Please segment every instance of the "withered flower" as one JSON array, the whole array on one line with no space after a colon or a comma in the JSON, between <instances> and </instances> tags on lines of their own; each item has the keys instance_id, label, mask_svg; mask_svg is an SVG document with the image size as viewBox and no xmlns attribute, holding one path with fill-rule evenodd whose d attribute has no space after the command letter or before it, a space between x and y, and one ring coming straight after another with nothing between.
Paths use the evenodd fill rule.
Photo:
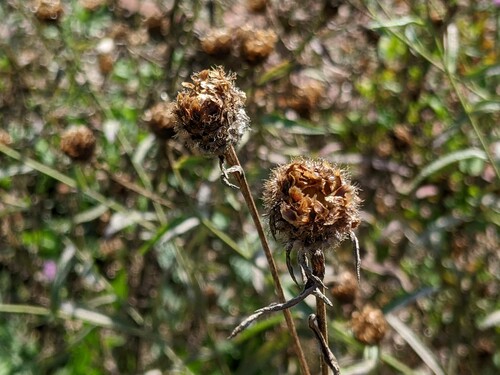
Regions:
<instances>
[{"instance_id":1,"label":"withered flower","mask_svg":"<svg viewBox=\"0 0 500 375\"><path fill-rule=\"evenodd\" d=\"M12 139L8 132L2 129L0 129L0 144L6 145L10 145L12 143Z\"/></svg>"},{"instance_id":2,"label":"withered flower","mask_svg":"<svg viewBox=\"0 0 500 375\"><path fill-rule=\"evenodd\" d=\"M359 341L368 345L374 345L380 342L385 335L388 327L382 311L369 305L364 307L361 312L354 312L352 315L351 324L354 336Z\"/></svg>"},{"instance_id":3,"label":"withered flower","mask_svg":"<svg viewBox=\"0 0 500 375\"><path fill-rule=\"evenodd\" d=\"M53 22L57 21L61 17L63 13L63 9L60 0L35 0L35 15L39 20L49 22Z\"/></svg>"},{"instance_id":4,"label":"withered flower","mask_svg":"<svg viewBox=\"0 0 500 375\"><path fill-rule=\"evenodd\" d=\"M331 289L332 295L338 300L342 302L349 303L353 302L356 296L358 286L356 278L352 272L346 271L341 274Z\"/></svg>"},{"instance_id":5,"label":"withered flower","mask_svg":"<svg viewBox=\"0 0 500 375\"><path fill-rule=\"evenodd\" d=\"M268 216L271 233L286 244L286 263L291 276L296 282L290 258L290 254L293 248L297 246L298 260L302 273L307 276L307 281L322 285L325 269L323 251L336 246L347 237L351 237L355 244L356 270L359 282L360 272L360 260L358 243L353 231L360 224L359 211L360 200L356 186L351 184L345 171L324 160L316 160L301 158L275 169L270 179L265 183L263 199Z\"/></svg>"},{"instance_id":6,"label":"withered flower","mask_svg":"<svg viewBox=\"0 0 500 375\"><path fill-rule=\"evenodd\" d=\"M268 0L247 0L247 8L251 11L257 13L264 12L266 8Z\"/></svg>"},{"instance_id":7,"label":"withered flower","mask_svg":"<svg viewBox=\"0 0 500 375\"><path fill-rule=\"evenodd\" d=\"M76 126L78 127L73 127L65 131L61 137L60 148L65 154L75 161L87 161L92 157L95 149L96 139L92 131L87 126Z\"/></svg>"},{"instance_id":8,"label":"withered flower","mask_svg":"<svg viewBox=\"0 0 500 375\"><path fill-rule=\"evenodd\" d=\"M349 236L352 230L360 224L359 211L360 200L356 186L351 184L345 171L324 160L314 160L302 158L277 168L273 171L270 179L265 183L264 202L268 212L270 228L273 236L277 235L286 243L298 241L307 247L311 245L323 249L334 246Z\"/></svg>"},{"instance_id":9,"label":"withered flower","mask_svg":"<svg viewBox=\"0 0 500 375\"><path fill-rule=\"evenodd\" d=\"M175 126L177 126L178 120L176 112L176 106L175 102L159 102L145 112L144 119L153 133L160 139L171 139L175 134Z\"/></svg>"},{"instance_id":10,"label":"withered flower","mask_svg":"<svg viewBox=\"0 0 500 375\"><path fill-rule=\"evenodd\" d=\"M310 117L312 112L317 108L319 103L324 95L325 91L325 88L322 83L318 81L311 80L305 82L299 86L294 87L292 94L288 100L288 106L297 112L301 117L308 118Z\"/></svg>"},{"instance_id":11,"label":"withered flower","mask_svg":"<svg viewBox=\"0 0 500 375\"><path fill-rule=\"evenodd\" d=\"M242 58L252 65L257 65L265 61L274 50L277 39L277 35L273 30L257 29L253 29L249 27L243 27L238 34L241 41L240 51Z\"/></svg>"},{"instance_id":12,"label":"withered flower","mask_svg":"<svg viewBox=\"0 0 500 375\"><path fill-rule=\"evenodd\" d=\"M233 41L231 31L226 29L212 29L207 35L200 39L201 46L204 52L211 56L222 57L228 55L231 51Z\"/></svg>"},{"instance_id":13,"label":"withered flower","mask_svg":"<svg viewBox=\"0 0 500 375\"><path fill-rule=\"evenodd\" d=\"M192 74L192 83L183 82L184 89L177 95L176 112L179 120L176 129L178 136L185 141L186 145L207 155L223 155L226 150L237 143L249 126L249 119L245 111L244 105L246 98L245 94L234 85L236 75L232 73L226 74L222 66Z\"/></svg>"}]
</instances>

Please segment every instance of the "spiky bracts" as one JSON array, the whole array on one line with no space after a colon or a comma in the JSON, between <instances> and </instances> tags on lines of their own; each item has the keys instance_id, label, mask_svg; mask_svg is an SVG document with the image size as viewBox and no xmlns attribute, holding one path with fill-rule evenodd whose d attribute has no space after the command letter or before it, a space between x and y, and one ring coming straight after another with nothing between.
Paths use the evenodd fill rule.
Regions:
<instances>
[{"instance_id":1,"label":"spiky bracts","mask_svg":"<svg viewBox=\"0 0 500 375\"><path fill-rule=\"evenodd\" d=\"M193 74L191 83L183 82L184 90L178 93L176 105L176 112L179 121L176 130L179 137L184 140L187 146L208 155L223 155L228 148L235 145L241 138L249 126L249 120L244 107L246 97L244 93L233 84L237 76L231 73L227 74L221 66Z\"/></svg>"}]
</instances>

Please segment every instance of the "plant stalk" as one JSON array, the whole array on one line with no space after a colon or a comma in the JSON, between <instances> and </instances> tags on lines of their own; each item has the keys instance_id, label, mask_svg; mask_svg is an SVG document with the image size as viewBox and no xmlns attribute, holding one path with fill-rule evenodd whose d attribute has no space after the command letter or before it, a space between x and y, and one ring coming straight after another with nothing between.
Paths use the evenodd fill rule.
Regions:
<instances>
[{"instance_id":1,"label":"plant stalk","mask_svg":"<svg viewBox=\"0 0 500 375\"><path fill-rule=\"evenodd\" d=\"M236 172L234 175L237 181L256 227L271 272L279 302L282 303L286 302L282 286L279 277L278 272L265 232L247 181L243 173ZM302 375L310 375L310 371L301 345L291 313L288 309L283 310L288 329L292 337L294 345L294 349L299 361ZM225 160L230 167L236 166L242 168L233 146L231 146L224 155Z\"/></svg>"}]
</instances>

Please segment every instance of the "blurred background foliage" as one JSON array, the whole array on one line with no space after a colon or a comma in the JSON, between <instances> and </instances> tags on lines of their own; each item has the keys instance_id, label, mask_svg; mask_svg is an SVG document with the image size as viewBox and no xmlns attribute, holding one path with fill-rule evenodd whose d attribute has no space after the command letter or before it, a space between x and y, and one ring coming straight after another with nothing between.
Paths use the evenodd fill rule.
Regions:
<instances>
[{"instance_id":1,"label":"blurred background foliage","mask_svg":"<svg viewBox=\"0 0 500 375\"><path fill-rule=\"evenodd\" d=\"M0 374L298 374L298 366L280 313L261 321L230 342L225 338L245 316L277 299L257 235L239 192L220 184L218 162L192 154L175 139L160 139L149 130L147 110L157 103L171 100L192 73L219 64L238 74L236 84L245 91L252 128L238 152L256 199L260 197L262 184L273 167L299 155L321 157L348 167L364 198L362 224L358 232L363 258L361 287L349 303L334 299L334 308L329 311L331 345L345 374L497 374L500 370L500 274L498 232L500 221L499 185L500 127L500 6L498 1L387 0L373 1L250 1L71 0L62 2L60 11L46 17L40 14L40 1L2 0L0 8ZM378 346L365 346L354 339L350 327L351 314L369 304L383 309L390 329ZM97 138L96 154L90 163L74 163L59 148L62 131L73 125L87 125ZM257 36L260 30L272 30L277 37L263 61L247 61L239 40L242 28ZM292 309L313 374L318 370L318 350L305 320L314 307L312 298ZM329 254L326 282L333 287L343 272L354 270L350 243ZM229 50L216 56L206 45L217 28L230 36ZM288 297L298 294L286 271L283 249L274 243L275 255Z\"/></svg>"}]
</instances>

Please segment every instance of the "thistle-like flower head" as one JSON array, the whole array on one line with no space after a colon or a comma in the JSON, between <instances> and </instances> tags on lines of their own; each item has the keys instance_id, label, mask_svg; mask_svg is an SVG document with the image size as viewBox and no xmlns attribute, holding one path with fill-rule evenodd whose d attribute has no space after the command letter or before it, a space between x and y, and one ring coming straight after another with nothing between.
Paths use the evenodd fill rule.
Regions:
<instances>
[{"instance_id":1,"label":"thistle-like flower head","mask_svg":"<svg viewBox=\"0 0 500 375\"><path fill-rule=\"evenodd\" d=\"M237 143L249 126L249 119L245 111L244 105L246 98L245 94L234 85L236 74L226 74L222 67L216 67L209 70L204 70L192 75L192 83L183 82L184 90L178 93L176 112L179 121L176 130L179 137L191 148L208 155L223 155L226 150Z\"/></svg>"},{"instance_id":2,"label":"thistle-like flower head","mask_svg":"<svg viewBox=\"0 0 500 375\"><path fill-rule=\"evenodd\" d=\"M96 144L96 139L92 131L87 126L78 126L74 127L71 127L62 134L61 139L60 147L63 152L73 160L82 162L90 160L92 158Z\"/></svg>"},{"instance_id":3,"label":"thistle-like flower head","mask_svg":"<svg viewBox=\"0 0 500 375\"><path fill-rule=\"evenodd\" d=\"M354 312L352 315L351 324L354 336L359 341L368 345L374 345L379 343L384 337L388 328L383 312L379 309L368 305L363 308L362 312Z\"/></svg>"},{"instance_id":4,"label":"thistle-like flower head","mask_svg":"<svg viewBox=\"0 0 500 375\"><path fill-rule=\"evenodd\" d=\"M264 202L268 212L270 228L273 236L277 236L287 243L299 242L306 247L313 245L317 248L323 249L336 245L347 237L360 224L359 211L360 200L356 186L351 184L345 171L324 160L314 160L302 158L277 168L273 172L271 178L265 183Z\"/></svg>"}]
</instances>

